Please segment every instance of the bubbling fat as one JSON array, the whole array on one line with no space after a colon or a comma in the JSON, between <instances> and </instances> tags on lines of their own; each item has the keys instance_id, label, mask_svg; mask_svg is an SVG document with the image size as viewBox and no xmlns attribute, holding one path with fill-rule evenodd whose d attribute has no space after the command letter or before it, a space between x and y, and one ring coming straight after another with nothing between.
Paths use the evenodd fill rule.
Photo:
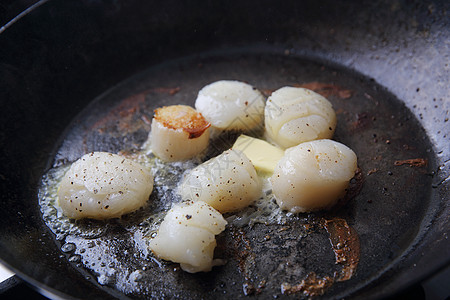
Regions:
<instances>
[{"instance_id":1,"label":"bubbling fat","mask_svg":"<svg viewBox=\"0 0 450 300\"><path fill-rule=\"evenodd\" d=\"M303 144L287 149L284 156L278 163L270 180L272 184L273 193L277 203L283 210L287 210L294 213L301 212L306 212L329 208L335 204L339 198L345 195L346 190L357 169L357 158L355 153L351 149L344 145L334 141L325 139L302 143Z\"/></svg>"},{"instance_id":2,"label":"bubbling fat","mask_svg":"<svg viewBox=\"0 0 450 300\"><path fill-rule=\"evenodd\" d=\"M284 87L275 91L268 99L265 109L265 125L266 135L269 140L284 148L288 148L304 142L320 139L329 139L333 137L337 122L335 113L330 102L322 96L310 90L304 88Z\"/></svg>"},{"instance_id":3,"label":"bubbling fat","mask_svg":"<svg viewBox=\"0 0 450 300\"><path fill-rule=\"evenodd\" d=\"M153 175L139 164L123 157L119 155L103 152L94 152L85 155L75 162L66 173L61 181L58 191L59 204L66 216L73 219L89 218L96 219L102 219L115 218L134 211L145 205L148 200L153 188Z\"/></svg>"},{"instance_id":4,"label":"bubbling fat","mask_svg":"<svg viewBox=\"0 0 450 300\"><path fill-rule=\"evenodd\" d=\"M191 273L211 271L212 267L216 265L222 265L223 261L219 259L213 259L214 251L216 244L215 236L223 231L227 223L221 214L212 207L206 203L201 201L188 201L176 205L168 212L160 226L156 237L149 242L149 247L158 258L175 262L180 263L181 268L185 271Z\"/></svg>"},{"instance_id":5,"label":"bubbling fat","mask_svg":"<svg viewBox=\"0 0 450 300\"><path fill-rule=\"evenodd\" d=\"M191 107L184 105L174 105L156 109L154 117L152 121L151 130L149 135L150 147L154 154L162 160L167 162L187 160L197 155L208 147L209 139L209 128L210 124L205 120L203 116Z\"/></svg>"},{"instance_id":6,"label":"bubbling fat","mask_svg":"<svg viewBox=\"0 0 450 300\"><path fill-rule=\"evenodd\" d=\"M179 188L179 193L184 200L202 201L207 203L222 213L235 211L243 208L254 202L261 194L261 183L253 165L243 152L236 150L227 150L218 156L211 159L198 166L185 174L182 182Z\"/></svg>"},{"instance_id":7,"label":"bubbling fat","mask_svg":"<svg viewBox=\"0 0 450 300\"><path fill-rule=\"evenodd\" d=\"M229 80L222 80L210 84L202 88L199 92L195 104L196 109L216 128L222 130L250 131L262 125L264 116L265 99L261 92L247 83Z\"/></svg>"}]
</instances>

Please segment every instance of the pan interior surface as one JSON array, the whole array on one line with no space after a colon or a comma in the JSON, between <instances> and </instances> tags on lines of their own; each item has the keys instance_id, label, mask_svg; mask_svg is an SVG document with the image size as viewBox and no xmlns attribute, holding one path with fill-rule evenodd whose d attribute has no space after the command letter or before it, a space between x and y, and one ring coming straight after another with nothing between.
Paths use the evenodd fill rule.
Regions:
<instances>
[{"instance_id":1,"label":"pan interior surface","mask_svg":"<svg viewBox=\"0 0 450 300\"><path fill-rule=\"evenodd\" d=\"M240 298L250 294L256 294L262 297L290 297L283 287L297 285L313 272L320 278L331 277L343 267L337 263L327 233L321 225L321 220L342 219L358 234L360 247L359 264L350 280L335 283L324 289L323 297L341 298L353 295L373 282L416 246L422 220L428 209L432 187L430 173L434 163L430 142L420 124L400 100L369 78L328 62L292 55L288 52L237 49L229 52L218 51L171 61L154 67L129 79L104 93L81 112L66 131L60 146L51 163L55 169L69 164L85 154L94 151L122 152L131 155L139 151L147 138L154 109L165 105L184 104L193 106L198 92L202 87L214 81L226 79L248 82L268 95L273 91L284 86L303 86L322 94L332 103L337 115L338 123L334 138L354 150L358 157L360 189L345 203L329 211L308 214L288 215L284 213L281 221L231 226L219 237L215 256L229 261L223 266L215 267L211 273L191 274L183 272L178 265L158 260L147 250L140 233L157 229L157 221L150 217L157 211L162 213L169 208L174 186L184 170L198 163L194 161L175 166L161 165L161 172L167 171L173 183L156 185L149 206L120 219L102 222L89 220L54 223L48 218L43 218L55 236L63 256L78 270L90 273L91 279L106 287L116 289L129 296L137 298L212 298L219 299ZM211 156L225 150L232 143L230 135L212 145ZM65 223L78 230L68 232ZM293 295L307 297L305 293L299 292ZM169 196L161 201L162 194Z\"/></svg>"}]
</instances>

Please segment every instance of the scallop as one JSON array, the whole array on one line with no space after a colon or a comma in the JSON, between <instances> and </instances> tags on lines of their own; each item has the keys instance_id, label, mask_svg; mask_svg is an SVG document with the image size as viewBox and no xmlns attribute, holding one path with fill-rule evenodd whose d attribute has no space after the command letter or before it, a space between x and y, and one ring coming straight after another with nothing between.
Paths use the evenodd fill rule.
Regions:
<instances>
[{"instance_id":1,"label":"scallop","mask_svg":"<svg viewBox=\"0 0 450 300\"><path fill-rule=\"evenodd\" d=\"M145 205L148 200L153 188L153 177L150 172L137 163L119 155L103 152L94 152L85 155L73 163L62 179L58 189L58 196L59 204L66 216L75 219L87 218L98 219L102 219L115 218L134 211Z\"/></svg>"},{"instance_id":2,"label":"scallop","mask_svg":"<svg viewBox=\"0 0 450 300\"><path fill-rule=\"evenodd\" d=\"M275 91L268 99L265 109L265 124L266 136L268 140L284 148L288 148L297 145L301 143L318 139L329 139L333 136L337 122L336 115L331 103L324 97L310 90L304 88L284 87Z\"/></svg>"},{"instance_id":3,"label":"scallop","mask_svg":"<svg viewBox=\"0 0 450 300\"><path fill-rule=\"evenodd\" d=\"M350 180L354 175L357 168L357 158L355 153L349 148L343 144L330 140L325 139L308 142L306 142L286 150L284 155L275 168L274 173L270 179L274 196L278 205L283 209L293 212L306 212L328 208L334 205L338 199L344 196Z\"/></svg>"},{"instance_id":4,"label":"scallop","mask_svg":"<svg viewBox=\"0 0 450 300\"><path fill-rule=\"evenodd\" d=\"M238 210L247 206L259 198L261 191L261 183L258 177L254 166L243 152L236 150L228 150L218 156L207 161L188 172L184 177L179 189L179 193L184 200L204 201L222 213L234 211Z\"/></svg>"},{"instance_id":5,"label":"scallop","mask_svg":"<svg viewBox=\"0 0 450 300\"><path fill-rule=\"evenodd\" d=\"M199 92L195 104L196 109L211 123L213 127L223 130L250 131L262 126L264 115L265 98L260 91L248 84L240 81L222 80L210 84L202 88Z\"/></svg>"},{"instance_id":6,"label":"scallop","mask_svg":"<svg viewBox=\"0 0 450 300\"><path fill-rule=\"evenodd\" d=\"M188 201L176 205L168 212L160 226L156 237L149 242L149 247L158 258L175 262L180 263L181 268L185 271L191 273L211 271L212 267L223 264L223 260L213 258L216 241L215 236L223 231L227 223L221 214L207 203L200 201Z\"/></svg>"},{"instance_id":7,"label":"scallop","mask_svg":"<svg viewBox=\"0 0 450 300\"><path fill-rule=\"evenodd\" d=\"M205 150L209 142L209 129L210 125L201 114L197 112L194 108L184 105L174 105L156 109L152 122L151 131L149 135L150 147L153 153L162 160L168 162L186 160L195 156Z\"/></svg>"}]
</instances>

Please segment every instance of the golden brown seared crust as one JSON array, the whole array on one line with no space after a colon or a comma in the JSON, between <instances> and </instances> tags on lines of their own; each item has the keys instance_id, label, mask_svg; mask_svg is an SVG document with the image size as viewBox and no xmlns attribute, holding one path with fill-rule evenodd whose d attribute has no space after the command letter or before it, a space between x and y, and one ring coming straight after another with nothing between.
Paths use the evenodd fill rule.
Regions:
<instances>
[{"instance_id":1,"label":"golden brown seared crust","mask_svg":"<svg viewBox=\"0 0 450 300\"><path fill-rule=\"evenodd\" d=\"M175 130L180 129L188 133L190 139L196 138L202 135L205 130L210 127L211 124L205 120L201 113L199 113L193 108L189 106L183 105L173 105L171 106L166 106L156 109L155 112L154 118L164 126Z\"/></svg>"}]
</instances>

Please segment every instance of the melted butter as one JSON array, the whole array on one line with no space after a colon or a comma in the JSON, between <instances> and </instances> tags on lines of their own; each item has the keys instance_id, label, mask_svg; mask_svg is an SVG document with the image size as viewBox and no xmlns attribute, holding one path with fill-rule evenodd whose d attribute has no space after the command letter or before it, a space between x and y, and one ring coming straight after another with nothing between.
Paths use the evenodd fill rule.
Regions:
<instances>
[{"instance_id":1,"label":"melted butter","mask_svg":"<svg viewBox=\"0 0 450 300\"><path fill-rule=\"evenodd\" d=\"M252 226L257 223L269 225L275 224L282 225L286 225L293 214L288 212L283 212L276 203L273 195L270 182L268 177L261 177L262 183L262 194L260 198L255 201L252 205L226 217L228 222L228 223L237 227Z\"/></svg>"},{"instance_id":2,"label":"melted butter","mask_svg":"<svg viewBox=\"0 0 450 300\"><path fill-rule=\"evenodd\" d=\"M155 157L144 144L142 151L131 153L124 152L120 154L140 164L151 171L154 176L154 188L147 206L120 218L102 221L85 219L79 220L71 220L64 215L62 210L58 204L58 186L71 164L56 166L48 171L42 180L39 192L39 203L44 221L64 247L71 245L69 251L63 251L68 257L69 261L80 267L90 270L100 284L114 287L124 293L150 293L141 272L149 267L164 267L169 263L158 261L148 249L148 243L155 235L168 210L181 199L176 191L184 173L206 160L204 153L187 161L166 163ZM268 178L260 174L263 185L263 191L261 197L250 206L236 213L226 215L227 221L235 227L252 226L257 223L268 224L286 224L292 214L282 212L274 200ZM119 230L119 234L114 233Z\"/></svg>"},{"instance_id":3,"label":"melted butter","mask_svg":"<svg viewBox=\"0 0 450 300\"><path fill-rule=\"evenodd\" d=\"M144 294L148 296L157 296L149 283L160 273L152 273L152 268L167 270L174 264L156 259L149 250L148 243L155 236L161 222L172 205L182 200L176 191L185 173L212 156L217 155L217 147L211 147L205 153L186 161L166 163L155 157L145 144L141 151L130 153L125 152L121 154L150 170L154 176L154 189L146 206L132 213L125 215L120 218L103 221L91 220L70 220L65 216L58 204L57 193L59 183L71 164L53 167L43 178L39 193L39 203L44 221L62 244L62 251L70 261L78 267L87 269L97 280L99 284L112 287L126 294ZM261 197L248 207L238 212L224 214L230 228L251 227L257 223L283 226L280 230L287 227L297 215L287 212L283 212L275 202L267 173L258 172L262 185ZM301 285L284 285L286 294L302 291L305 295L321 294L327 290L330 282L347 280L351 277L357 265L356 258L345 263L339 277L331 279L308 276ZM340 229L349 229L338 222L323 223L329 232L333 250L337 256L341 250L338 244L343 239L334 240L335 234L330 232L334 229L338 230L341 237L346 238ZM351 249L355 248L352 243ZM322 286L323 280L326 284Z\"/></svg>"}]
</instances>

